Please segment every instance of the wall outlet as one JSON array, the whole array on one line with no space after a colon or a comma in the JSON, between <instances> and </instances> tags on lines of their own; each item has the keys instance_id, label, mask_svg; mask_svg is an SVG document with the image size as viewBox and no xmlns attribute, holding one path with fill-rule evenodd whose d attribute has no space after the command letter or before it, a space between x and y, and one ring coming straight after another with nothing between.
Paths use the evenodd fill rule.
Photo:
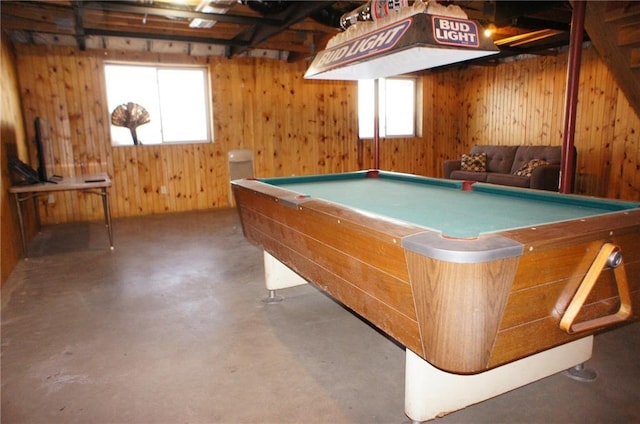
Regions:
<instances>
[{"instance_id":1,"label":"wall outlet","mask_svg":"<svg viewBox=\"0 0 640 424\"><path fill-rule=\"evenodd\" d=\"M55 202L55 198L53 194L51 194L49 195L47 200L48 204L54 204Z\"/></svg>"},{"instance_id":2,"label":"wall outlet","mask_svg":"<svg viewBox=\"0 0 640 424\"><path fill-rule=\"evenodd\" d=\"M166 194L168 193L167 186L163 185L160 188L160 193L162 194Z\"/></svg>"}]
</instances>

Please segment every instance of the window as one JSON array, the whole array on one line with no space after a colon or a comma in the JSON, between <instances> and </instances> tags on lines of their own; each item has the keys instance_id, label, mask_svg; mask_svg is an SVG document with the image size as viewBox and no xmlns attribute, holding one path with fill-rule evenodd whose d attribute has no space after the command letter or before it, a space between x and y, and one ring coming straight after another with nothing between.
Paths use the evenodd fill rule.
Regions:
<instances>
[{"instance_id":1,"label":"window","mask_svg":"<svg viewBox=\"0 0 640 424\"><path fill-rule=\"evenodd\" d=\"M380 137L412 137L416 135L416 79L410 78L379 78L379 133ZM373 138L374 120L374 80L359 80L358 85L358 104L359 138Z\"/></svg>"},{"instance_id":2,"label":"window","mask_svg":"<svg viewBox=\"0 0 640 424\"><path fill-rule=\"evenodd\" d=\"M120 105L133 103L143 107L150 114L150 121L136 128L137 139L143 144L182 143L195 143L212 141L210 120L207 71L207 67L176 67L112 64L106 64L105 69L108 107L110 115ZM129 128L111 124L112 145L133 145L133 137Z\"/></svg>"}]
</instances>

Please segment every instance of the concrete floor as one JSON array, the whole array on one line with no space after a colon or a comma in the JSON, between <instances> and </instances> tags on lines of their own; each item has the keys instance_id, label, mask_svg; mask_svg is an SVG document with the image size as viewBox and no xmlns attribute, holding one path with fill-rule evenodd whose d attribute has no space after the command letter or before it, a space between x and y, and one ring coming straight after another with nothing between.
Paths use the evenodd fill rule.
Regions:
<instances>
[{"instance_id":1,"label":"concrete floor","mask_svg":"<svg viewBox=\"0 0 640 424\"><path fill-rule=\"evenodd\" d=\"M286 290L284 302L266 305L261 251L244 239L234 210L222 210L114 220L115 251L108 251L105 228L96 222L46 227L30 245L31 259L21 261L2 290L2 382L1 423L407 423L403 410L404 350L309 285ZM598 371L597 380L583 384L558 374L433 421L439 423L640 423L640 323L596 335L594 355L587 365Z\"/></svg>"}]
</instances>

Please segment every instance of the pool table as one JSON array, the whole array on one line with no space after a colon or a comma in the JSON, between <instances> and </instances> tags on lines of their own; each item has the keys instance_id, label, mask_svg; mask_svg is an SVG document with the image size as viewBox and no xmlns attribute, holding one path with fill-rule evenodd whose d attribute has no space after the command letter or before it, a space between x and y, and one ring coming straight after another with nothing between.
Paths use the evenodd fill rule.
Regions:
<instances>
[{"instance_id":1,"label":"pool table","mask_svg":"<svg viewBox=\"0 0 640 424\"><path fill-rule=\"evenodd\" d=\"M500 367L571 344L585 343L597 330L637 319L640 306L640 203L432 178L375 170L310 176L235 180L232 184L245 236L264 249L267 286L270 290L309 281L407 348L407 374L410 362L425 362L437 372L463 376L500 371ZM280 264L293 282L278 282ZM577 354L574 365L591 355Z\"/></svg>"}]
</instances>

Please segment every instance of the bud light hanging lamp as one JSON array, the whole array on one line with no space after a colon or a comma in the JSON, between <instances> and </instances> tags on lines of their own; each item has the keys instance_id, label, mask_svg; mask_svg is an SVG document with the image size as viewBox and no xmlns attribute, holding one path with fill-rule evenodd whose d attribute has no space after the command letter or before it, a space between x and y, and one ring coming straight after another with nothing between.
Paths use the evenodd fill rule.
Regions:
<instances>
[{"instance_id":1,"label":"bud light hanging lamp","mask_svg":"<svg viewBox=\"0 0 640 424\"><path fill-rule=\"evenodd\" d=\"M342 17L341 22L346 31L331 38L326 49L319 52L305 74L305 79L352 80L384 78L497 54L499 50L490 38L484 35L484 30L477 22L467 19L467 15L457 6L443 6L435 2L416 0L413 6L407 6L407 0L371 0L370 2Z\"/></svg>"}]
</instances>

